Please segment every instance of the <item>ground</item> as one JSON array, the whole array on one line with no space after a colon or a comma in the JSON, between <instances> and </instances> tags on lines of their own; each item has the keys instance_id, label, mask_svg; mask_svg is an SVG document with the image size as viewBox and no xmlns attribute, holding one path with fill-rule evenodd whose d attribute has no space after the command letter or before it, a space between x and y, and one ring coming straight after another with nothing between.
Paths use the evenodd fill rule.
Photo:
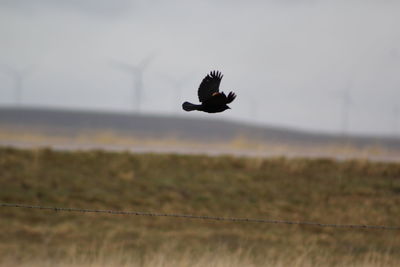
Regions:
<instances>
[{"instance_id":1,"label":"ground","mask_svg":"<svg viewBox=\"0 0 400 267\"><path fill-rule=\"evenodd\" d=\"M1 148L0 153L0 177L1 181L0 202L65 207L143 211L218 216L310 221L329 223L386 225L397 225L400 220L400 164L371 162L364 160L337 161L329 159L245 158L230 156L213 157L194 155L158 154L136 154L104 151L66 152L43 149L24 150ZM258 265L267 262L273 265L298 262L298 266L317 266L322 262L327 266L336 266L346 262L355 266L397 266L400 262L400 231L362 230L248 223L216 222L184 219L96 214L69 213L2 207L0 211L0 225L4 230L0 235L0 257L4 265L38 262L65 262L77 265L89 262L91 266L104 265L110 260L119 266L128 262L129 266L156 265L153 260L165 261L163 266L188 266L212 259L223 266Z\"/></svg>"}]
</instances>

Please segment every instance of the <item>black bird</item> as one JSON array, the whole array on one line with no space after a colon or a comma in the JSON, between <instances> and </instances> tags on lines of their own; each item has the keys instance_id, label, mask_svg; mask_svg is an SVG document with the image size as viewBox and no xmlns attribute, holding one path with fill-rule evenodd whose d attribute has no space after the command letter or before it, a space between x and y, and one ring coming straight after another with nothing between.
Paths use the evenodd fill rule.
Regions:
<instances>
[{"instance_id":1,"label":"black bird","mask_svg":"<svg viewBox=\"0 0 400 267\"><path fill-rule=\"evenodd\" d=\"M230 92L227 97L224 92L219 92L219 87L221 80L223 76L220 71L211 71L202 81L199 87L198 92L198 96L201 103L200 105L193 104L188 102L184 102L181 107L186 111L191 111L196 110L205 112L210 113L218 113L230 108L227 104L231 103L236 97L236 93Z\"/></svg>"}]
</instances>

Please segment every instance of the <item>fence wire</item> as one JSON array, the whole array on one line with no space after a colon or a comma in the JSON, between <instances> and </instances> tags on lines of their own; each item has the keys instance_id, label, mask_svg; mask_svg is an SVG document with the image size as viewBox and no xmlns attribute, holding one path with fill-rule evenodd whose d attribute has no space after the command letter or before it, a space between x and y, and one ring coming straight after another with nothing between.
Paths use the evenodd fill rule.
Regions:
<instances>
[{"instance_id":1,"label":"fence wire","mask_svg":"<svg viewBox=\"0 0 400 267\"><path fill-rule=\"evenodd\" d=\"M186 219L208 220L215 221L237 222L250 223L284 224L287 225L296 225L320 227L341 228L359 229L382 230L400 230L400 226L371 225L361 224L344 224L324 223L304 221L279 220L269 219L246 218L234 217L229 217L207 216L183 214L163 213L144 212L134 211L105 210L97 209L68 208L32 205L5 203L0 203L0 207L32 209L46 210L50 210L58 212L94 213L103 213L115 215L131 215L138 216L161 217L170 217Z\"/></svg>"}]
</instances>

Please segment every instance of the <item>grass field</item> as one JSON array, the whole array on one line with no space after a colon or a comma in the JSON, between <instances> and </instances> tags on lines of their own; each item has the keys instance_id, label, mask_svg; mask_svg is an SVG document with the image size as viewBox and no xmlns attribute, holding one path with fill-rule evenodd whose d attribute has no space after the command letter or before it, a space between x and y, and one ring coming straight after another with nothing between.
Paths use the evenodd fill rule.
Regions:
<instances>
[{"instance_id":1,"label":"grass field","mask_svg":"<svg viewBox=\"0 0 400 267\"><path fill-rule=\"evenodd\" d=\"M31 149L41 147L48 147L57 150L89 150L98 149L110 151L124 151L128 148L130 152L195 154L220 155L227 154L240 156L263 157L279 156L294 157L306 157L311 158L328 157L340 159L348 159L352 158L367 159L375 161L397 161L400 157L400 150L394 146L389 147L375 142L360 146L355 143L343 141L307 144L300 141L292 143L254 139L241 135L220 140L212 140L186 139L174 136L155 137L123 133L110 129L75 131L67 134L62 132L57 134L46 132L46 128L20 127L0 124L0 146L11 146L26 149Z\"/></svg>"},{"instance_id":2,"label":"grass field","mask_svg":"<svg viewBox=\"0 0 400 267\"><path fill-rule=\"evenodd\" d=\"M310 221L325 223L400 225L400 163L381 163L356 160L339 162L327 159L241 158L226 156L215 157L199 156L115 153L98 151L80 152L57 152L45 149L25 150L2 148L0 152L0 203L13 203L36 204L47 206L177 213L203 215ZM170 218L71 213L2 207L0 211L0 266L11 266L225 266L400 266L400 231L392 231L342 229L251 223L216 222Z\"/></svg>"}]
</instances>

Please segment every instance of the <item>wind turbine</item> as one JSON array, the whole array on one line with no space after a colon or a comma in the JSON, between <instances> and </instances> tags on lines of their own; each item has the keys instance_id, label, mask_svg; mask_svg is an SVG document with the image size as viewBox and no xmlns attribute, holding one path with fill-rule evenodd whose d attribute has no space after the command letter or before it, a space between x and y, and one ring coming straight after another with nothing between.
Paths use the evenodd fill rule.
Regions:
<instances>
[{"instance_id":1,"label":"wind turbine","mask_svg":"<svg viewBox=\"0 0 400 267\"><path fill-rule=\"evenodd\" d=\"M393 136L395 137L399 137L399 132L400 116L400 110L399 105L396 104L393 109L394 122L393 129Z\"/></svg>"},{"instance_id":2,"label":"wind turbine","mask_svg":"<svg viewBox=\"0 0 400 267\"><path fill-rule=\"evenodd\" d=\"M350 107L352 104L351 91L352 83L353 82L349 81L348 81L342 93L341 117L341 132L343 137L347 137L349 128Z\"/></svg>"},{"instance_id":3,"label":"wind turbine","mask_svg":"<svg viewBox=\"0 0 400 267\"><path fill-rule=\"evenodd\" d=\"M5 74L9 75L14 81L14 102L18 107L22 104L24 89L23 87L24 83L24 79L25 81L27 77L32 71L32 67L27 67L23 69L19 69L13 68L9 66L4 65L0 65L0 70Z\"/></svg>"},{"instance_id":4,"label":"wind turbine","mask_svg":"<svg viewBox=\"0 0 400 267\"><path fill-rule=\"evenodd\" d=\"M153 58L153 56L148 56L135 65L124 62L113 60L110 62L111 66L115 68L128 74L132 75L132 88L131 97L132 109L139 113L140 113L142 101L143 93L143 74L146 69Z\"/></svg>"},{"instance_id":5,"label":"wind turbine","mask_svg":"<svg viewBox=\"0 0 400 267\"><path fill-rule=\"evenodd\" d=\"M249 112L250 116L253 121L257 121L258 120L259 110L258 101L256 97L251 96L251 97L248 103L249 103Z\"/></svg>"},{"instance_id":6,"label":"wind turbine","mask_svg":"<svg viewBox=\"0 0 400 267\"><path fill-rule=\"evenodd\" d=\"M179 78L175 78L170 76L164 75L165 78L170 82L173 87L174 93L175 93L173 96L173 106L175 110L175 107L177 111L181 111L182 94L185 83L186 85L190 79L191 79L192 74L187 74Z\"/></svg>"}]
</instances>

